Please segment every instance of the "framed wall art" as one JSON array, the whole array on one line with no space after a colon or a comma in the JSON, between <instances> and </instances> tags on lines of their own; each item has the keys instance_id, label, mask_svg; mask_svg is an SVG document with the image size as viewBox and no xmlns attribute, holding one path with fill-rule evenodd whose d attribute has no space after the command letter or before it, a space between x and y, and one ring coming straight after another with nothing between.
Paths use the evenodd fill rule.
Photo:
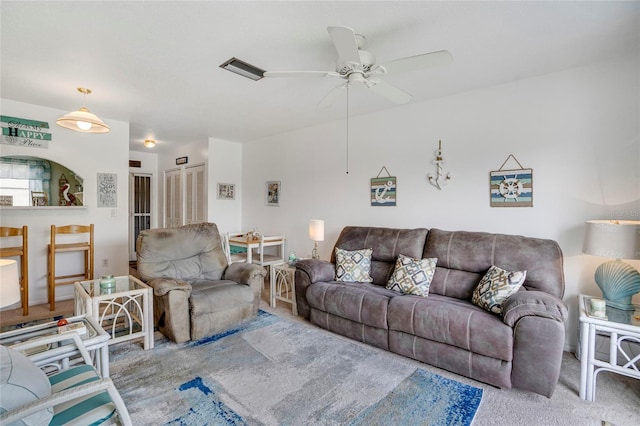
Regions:
<instances>
[{"instance_id":1,"label":"framed wall art","mask_svg":"<svg viewBox=\"0 0 640 426\"><path fill-rule=\"evenodd\" d=\"M104 207L113 208L117 207L117 174L109 173L97 173L97 207Z\"/></svg>"},{"instance_id":2,"label":"framed wall art","mask_svg":"<svg viewBox=\"0 0 640 426\"><path fill-rule=\"evenodd\" d=\"M266 204L269 206L279 206L280 197L281 195L281 181L266 181Z\"/></svg>"},{"instance_id":3,"label":"framed wall art","mask_svg":"<svg viewBox=\"0 0 640 426\"><path fill-rule=\"evenodd\" d=\"M511 153L499 170L490 172L490 207L533 207L533 170L530 168L524 168ZM520 168L504 169L505 165L509 159L513 159L517 163Z\"/></svg>"},{"instance_id":4,"label":"framed wall art","mask_svg":"<svg viewBox=\"0 0 640 426\"><path fill-rule=\"evenodd\" d=\"M217 183L217 198L225 200L235 200L235 184L225 183Z\"/></svg>"},{"instance_id":5,"label":"framed wall art","mask_svg":"<svg viewBox=\"0 0 640 426\"><path fill-rule=\"evenodd\" d=\"M32 206L48 206L48 194L45 192L40 192L32 191L31 194L32 202Z\"/></svg>"},{"instance_id":6,"label":"framed wall art","mask_svg":"<svg viewBox=\"0 0 640 426\"><path fill-rule=\"evenodd\" d=\"M396 206L396 200L397 184L395 176L391 176L387 169L383 166L377 177L371 179L370 194L371 206ZM386 171L387 177L381 177L382 171Z\"/></svg>"}]
</instances>

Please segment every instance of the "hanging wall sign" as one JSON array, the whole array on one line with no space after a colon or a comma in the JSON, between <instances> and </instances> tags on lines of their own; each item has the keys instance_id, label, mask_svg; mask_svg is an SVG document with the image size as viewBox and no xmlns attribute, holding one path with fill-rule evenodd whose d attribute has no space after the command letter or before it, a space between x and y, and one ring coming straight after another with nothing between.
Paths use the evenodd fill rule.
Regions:
<instances>
[{"instance_id":1,"label":"hanging wall sign","mask_svg":"<svg viewBox=\"0 0 640 426\"><path fill-rule=\"evenodd\" d=\"M490 172L490 203L491 207L532 207L533 203L532 199L533 191L532 169L527 169L523 168L516 158L511 153L502 165L499 170ZM515 168L508 170L504 168L509 159L513 159L518 164L519 168Z\"/></svg>"},{"instance_id":2,"label":"hanging wall sign","mask_svg":"<svg viewBox=\"0 0 640 426\"><path fill-rule=\"evenodd\" d=\"M383 166L376 178L371 178L371 186L370 190L371 202L371 206L396 206L396 177L391 176L387 169ZM381 177L381 175L384 170L388 176L386 177Z\"/></svg>"},{"instance_id":3,"label":"hanging wall sign","mask_svg":"<svg viewBox=\"0 0 640 426\"><path fill-rule=\"evenodd\" d=\"M182 157L176 158L176 165L180 165L187 164L188 162L188 157L186 156L184 157Z\"/></svg>"},{"instance_id":4,"label":"hanging wall sign","mask_svg":"<svg viewBox=\"0 0 640 426\"><path fill-rule=\"evenodd\" d=\"M2 127L2 136L0 139L0 143L10 145L48 149L48 143L51 139L51 135L49 132L49 126L47 122L1 115L0 120Z\"/></svg>"},{"instance_id":5,"label":"hanging wall sign","mask_svg":"<svg viewBox=\"0 0 640 426\"><path fill-rule=\"evenodd\" d=\"M113 208L117 207L117 174L109 173L97 173L97 207L108 207Z\"/></svg>"}]
</instances>

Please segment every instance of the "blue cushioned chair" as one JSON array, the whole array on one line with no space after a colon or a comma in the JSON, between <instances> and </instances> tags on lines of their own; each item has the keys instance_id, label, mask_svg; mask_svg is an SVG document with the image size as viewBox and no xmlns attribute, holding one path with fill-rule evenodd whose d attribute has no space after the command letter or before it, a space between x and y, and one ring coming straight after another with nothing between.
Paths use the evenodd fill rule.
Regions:
<instances>
[{"instance_id":1,"label":"blue cushioned chair","mask_svg":"<svg viewBox=\"0 0 640 426\"><path fill-rule=\"evenodd\" d=\"M124 425L132 424L124 402L110 379L100 377L92 365L90 356L76 331L62 334L44 337L16 344L9 347L0 346L0 424L97 425L118 423ZM82 356L84 363L58 372L48 377L31 361L21 351L54 343L63 340L73 340Z\"/></svg>"}]
</instances>

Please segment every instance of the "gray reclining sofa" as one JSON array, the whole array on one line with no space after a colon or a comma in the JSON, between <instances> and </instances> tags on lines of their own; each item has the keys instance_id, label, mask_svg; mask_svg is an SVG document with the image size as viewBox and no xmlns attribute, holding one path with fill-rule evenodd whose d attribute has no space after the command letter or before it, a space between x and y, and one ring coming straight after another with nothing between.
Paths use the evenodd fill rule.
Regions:
<instances>
[{"instance_id":1,"label":"gray reclining sofa","mask_svg":"<svg viewBox=\"0 0 640 426\"><path fill-rule=\"evenodd\" d=\"M334 246L346 250L373 249L371 265L372 283L336 282L335 249L330 262L318 260L302 260L297 263L295 281L298 312L316 325L331 331L500 388L518 388L550 397L558 380L564 344L567 310L561 301L564 291L563 255L556 241L509 235L430 229L398 229L367 227L345 227ZM472 292L492 264L511 272L527 270L524 285L502 305L502 315L494 314L471 303ZM415 258L437 258L437 267L430 286L428 297L405 295L385 288L399 254Z\"/></svg>"}]
</instances>

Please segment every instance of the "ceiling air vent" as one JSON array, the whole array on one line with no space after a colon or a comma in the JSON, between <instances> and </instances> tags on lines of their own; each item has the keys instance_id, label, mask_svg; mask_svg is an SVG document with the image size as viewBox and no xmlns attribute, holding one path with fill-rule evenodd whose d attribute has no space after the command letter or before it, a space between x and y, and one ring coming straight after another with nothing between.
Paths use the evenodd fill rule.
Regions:
<instances>
[{"instance_id":1,"label":"ceiling air vent","mask_svg":"<svg viewBox=\"0 0 640 426\"><path fill-rule=\"evenodd\" d=\"M254 80L258 80L263 78L265 71L234 57L221 64L220 67L222 68L250 79Z\"/></svg>"}]
</instances>

